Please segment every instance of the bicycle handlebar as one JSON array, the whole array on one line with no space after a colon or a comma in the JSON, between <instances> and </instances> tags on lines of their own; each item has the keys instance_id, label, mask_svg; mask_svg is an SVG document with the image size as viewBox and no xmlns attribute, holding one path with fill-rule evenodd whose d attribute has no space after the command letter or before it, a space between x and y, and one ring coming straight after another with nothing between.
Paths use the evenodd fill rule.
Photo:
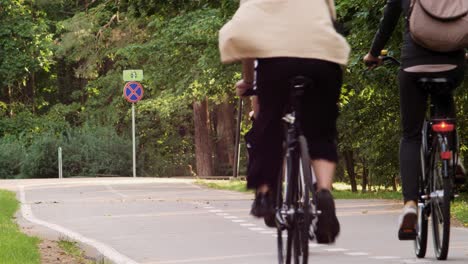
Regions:
<instances>
[{"instance_id":1,"label":"bicycle handlebar","mask_svg":"<svg viewBox=\"0 0 468 264\"><path fill-rule=\"evenodd\" d=\"M386 56L380 56L379 59L381 59L383 65L384 64L387 62L389 62L395 65L400 66L401 64L402 63L395 58L390 56L384 55ZM375 66L379 66L378 63L379 62L367 62L364 64L368 67Z\"/></svg>"},{"instance_id":2,"label":"bicycle handlebar","mask_svg":"<svg viewBox=\"0 0 468 264\"><path fill-rule=\"evenodd\" d=\"M391 63L396 65L398 66L402 65L400 64L402 63L395 58L390 56L382 56L381 58L384 63L388 61L391 62Z\"/></svg>"}]
</instances>

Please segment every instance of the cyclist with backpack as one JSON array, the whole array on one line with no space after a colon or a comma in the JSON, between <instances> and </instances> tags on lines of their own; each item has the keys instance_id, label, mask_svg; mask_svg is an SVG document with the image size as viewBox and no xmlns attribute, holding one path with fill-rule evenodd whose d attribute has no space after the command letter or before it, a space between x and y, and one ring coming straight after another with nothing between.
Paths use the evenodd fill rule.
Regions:
<instances>
[{"instance_id":1,"label":"cyclist with backpack","mask_svg":"<svg viewBox=\"0 0 468 264\"><path fill-rule=\"evenodd\" d=\"M456 88L464 79L465 55L464 48L468 47L468 0L432 0L428 1L412 0L388 0L384 10L384 14L373 42L369 53L364 57L364 61L371 69L382 63L379 55L389 39L397 24L401 15L405 17L405 28L401 53L402 64L398 75L400 94L400 105L402 125L402 138L400 144L400 173L402 180L404 207L399 223L399 238L416 238L418 187L418 176L422 173L420 163L421 131L427 107L428 93L418 85L418 80L423 77L434 78L446 78L452 81L452 87ZM431 101L446 111L441 114L447 117L455 117L452 91L446 94L439 94ZM457 180L463 181L465 172L460 161L456 176ZM400 234L407 232L405 236L400 236Z\"/></svg>"}]
</instances>

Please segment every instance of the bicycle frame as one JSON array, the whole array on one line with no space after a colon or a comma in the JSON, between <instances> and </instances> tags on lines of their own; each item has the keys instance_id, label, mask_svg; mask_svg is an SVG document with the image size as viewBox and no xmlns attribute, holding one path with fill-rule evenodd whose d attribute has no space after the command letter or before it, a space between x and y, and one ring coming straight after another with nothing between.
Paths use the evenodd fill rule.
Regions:
<instances>
[{"instance_id":1,"label":"bicycle frame","mask_svg":"<svg viewBox=\"0 0 468 264\"><path fill-rule=\"evenodd\" d=\"M317 212L309 197L315 193L312 183L312 174L310 164L310 159L308 155L307 147L300 123L301 118L300 107L300 99L304 92L304 89L307 84L307 78L301 77L294 82L290 99L286 113L282 119L285 124L285 133L284 150L285 164L283 164L283 174L278 176L278 186L277 205L275 218L278 229L278 237L279 263L291 263L291 258L296 263L306 264L308 260L308 242L311 235L311 226L315 232L315 226L313 220L317 214ZM284 243L282 237L282 232L286 230L287 232L286 250L283 249Z\"/></svg>"}]
</instances>

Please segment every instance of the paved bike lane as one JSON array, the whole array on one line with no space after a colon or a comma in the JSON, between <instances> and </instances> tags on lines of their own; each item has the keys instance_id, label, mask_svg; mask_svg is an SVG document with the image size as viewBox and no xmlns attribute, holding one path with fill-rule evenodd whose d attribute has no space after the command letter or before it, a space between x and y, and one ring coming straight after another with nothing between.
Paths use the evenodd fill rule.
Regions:
<instances>
[{"instance_id":1,"label":"paved bike lane","mask_svg":"<svg viewBox=\"0 0 468 264\"><path fill-rule=\"evenodd\" d=\"M34 222L62 231L62 237L68 236L94 246L108 258L121 263L276 263L275 231L265 227L261 221L253 218L248 215L252 195L200 188L189 181L183 181L148 179L124 179L90 180L77 180L13 183L20 187L19 196L25 203L26 218ZM338 201L339 218L342 224L342 233L337 243L332 246L323 246L311 243L311 263L435 263L430 240L427 260L419 260L414 257L411 242L399 242L396 238L396 222L400 208L400 204L387 201L348 201ZM449 263L468 263L468 232L464 229L453 229L449 257Z\"/></svg>"}]
</instances>

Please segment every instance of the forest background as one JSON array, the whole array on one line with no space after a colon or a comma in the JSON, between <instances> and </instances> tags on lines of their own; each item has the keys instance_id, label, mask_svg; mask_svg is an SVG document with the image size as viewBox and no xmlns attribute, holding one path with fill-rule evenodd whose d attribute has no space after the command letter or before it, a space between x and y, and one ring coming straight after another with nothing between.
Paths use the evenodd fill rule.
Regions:
<instances>
[{"instance_id":1,"label":"forest background","mask_svg":"<svg viewBox=\"0 0 468 264\"><path fill-rule=\"evenodd\" d=\"M234 95L233 85L240 77L240 65L221 65L218 50L218 31L233 15L239 3L232 0L0 0L0 178L37 178L58 177L57 148L63 148L63 171L65 177L82 176L128 176L132 174L131 106L122 96L123 82L122 71L126 69L143 69L145 93L143 100L137 104L137 175L159 177L184 176L232 176L234 163L234 146L237 99ZM347 182L356 190L359 184L364 192L374 186L384 186L396 190L399 182L398 155L400 131L397 67L382 67L371 72L366 71L361 61L369 49L386 0L336 0L339 21L344 25L346 36L352 47L352 57L345 74L345 83L340 101L341 114L338 122L340 161L336 180ZM468 95L466 82L456 91L456 97L462 153L466 156L468 139ZM403 18L387 47L393 56L398 57L401 45ZM249 110L246 102L242 132L246 132L250 126L247 114ZM241 152L241 174L245 172L246 155L244 147Z\"/></svg>"}]
</instances>

